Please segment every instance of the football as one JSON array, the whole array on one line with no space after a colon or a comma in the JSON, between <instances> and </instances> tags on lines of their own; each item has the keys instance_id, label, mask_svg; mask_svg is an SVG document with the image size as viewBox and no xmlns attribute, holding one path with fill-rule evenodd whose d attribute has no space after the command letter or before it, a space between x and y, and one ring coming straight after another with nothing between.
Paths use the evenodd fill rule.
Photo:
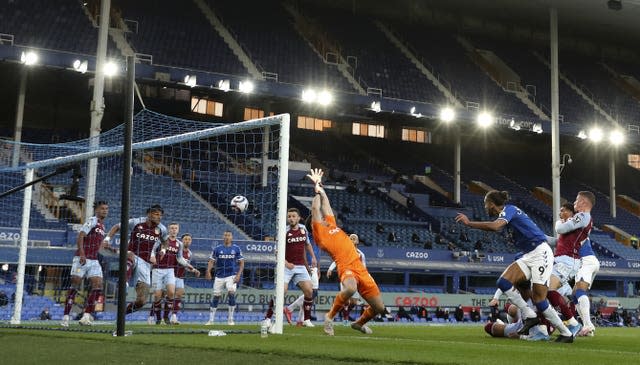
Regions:
<instances>
[{"instance_id":1,"label":"football","mask_svg":"<svg viewBox=\"0 0 640 365\"><path fill-rule=\"evenodd\" d=\"M249 203L248 199L244 196L241 195L237 195L231 200L230 205L236 212L241 212L239 213L246 211L247 207L248 207Z\"/></svg>"}]
</instances>

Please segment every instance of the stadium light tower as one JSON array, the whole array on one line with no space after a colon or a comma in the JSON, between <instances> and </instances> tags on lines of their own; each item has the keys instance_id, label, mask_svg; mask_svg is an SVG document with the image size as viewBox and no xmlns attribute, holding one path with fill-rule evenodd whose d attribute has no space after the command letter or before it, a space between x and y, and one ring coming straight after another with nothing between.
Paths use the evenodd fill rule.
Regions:
<instances>
[{"instance_id":1,"label":"stadium light tower","mask_svg":"<svg viewBox=\"0 0 640 365\"><path fill-rule=\"evenodd\" d=\"M18 166L20 157L20 149L19 144L21 141L22 128L24 115L24 108L26 93L28 69L37 63L39 58L38 54L31 50L21 53L20 61L25 65L20 71L20 80L18 93L18 97L16 105L16 115L14 133L14 143L12 158L12 166Z\"/></svg>"},{"instance_id":2,"label":"stadium light tower","mask_svg":"<svg viewBox=\"0 0 640 365\"><path fill-rule=\"evenodd\" d=\"M439 116L441 121L448 123L452 122L455 118L455 114L454 110L450 107L446 107L442 109L441 108L440 114Z\"/></svg>"},{"instance_id":3,"label":"stadium light tower","mask_svg":"<svg viewBox=\"0 0 640 365\"><path fill-rule=\"evenodd\" d=\"M616 208L616 189L615 166L615 161L618 151L618 147L624 144L625 140L625 136L621 130L615 129L609 133L609 142L611 143L611 147L609 153L609 184L610 182L609 196L611 217L615 219L617 215Z\"/></svg>"}]
</instances>

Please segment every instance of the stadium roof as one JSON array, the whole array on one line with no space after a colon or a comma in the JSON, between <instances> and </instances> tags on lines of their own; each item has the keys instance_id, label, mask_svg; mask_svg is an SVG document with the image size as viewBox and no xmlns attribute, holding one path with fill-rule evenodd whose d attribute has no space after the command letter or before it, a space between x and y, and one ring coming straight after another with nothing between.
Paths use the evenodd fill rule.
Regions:
<instances>
[{"instance_id":1,"label":"stadium roof","mask_svg":"<svg viewBox=\"0 0 640 365\"><path fill-rule=\"evenodd\" d=\"M640 39L640 0L618 0L622 6L622 10L613 10L608 7L608 0L529 0L525 1L513 0L494 0L490 2L470 0L449 0L445 2L430 2L436 7L461 12L476 14L486 17L504 20L510 23L517 22L529 23L534 22L544 24L548 22L549 8L554 5L558 10L559 32L564 27L573 33L577 32L587 34L595 37L615 34L623 37L619 40Z\"/></svg>"},{"instance_id":2,"label":"stadium roof","mask_svg":"<svg viewBox=\"0 0 640 365\"><path fill-rule=\"evenodd\" d=\"M464 27L474 22L463 24L461 18L472 19L470 18L491 20L510 28L519 25L547 33L549 21L549 9L551 5L558 9L559 32L560 38L567 36L597 40L606 44L619 44L635 48L640 38L640 0L493 0L489 1L467 0L397 0L392 2L375 0L346 2L339 0L326 0L322 3L335 7L340 7L362 13L372 13L378 16L403 19L401 21L424 19L435 24L446 24ZM611 10L608 5L609 1L621 3L621 10Z\"/></svg>"}]
</instances>

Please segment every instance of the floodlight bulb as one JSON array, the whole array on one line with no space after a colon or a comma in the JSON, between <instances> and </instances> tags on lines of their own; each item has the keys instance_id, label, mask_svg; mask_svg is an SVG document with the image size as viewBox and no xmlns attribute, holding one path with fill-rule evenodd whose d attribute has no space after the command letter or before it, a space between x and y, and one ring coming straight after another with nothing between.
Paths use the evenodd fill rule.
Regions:
<instances>
[{"instance_id":1,"label":"floodlight bulb","mask_svg":"<svg viewBox=\"0 0 640 365\"><path fill-rule=\"evenodd\" d=\"M318 95L317 98L317 102L321 105L325 106L330 105L333 101L333 97L332 93L326 90L322 90Z\"/></svg>"},{"instance_id":2,"label":"floodlight bulb","mask_svg":"<svg viewBox=\"0 0 640 365\"><path fill-rule=\"evenodd\" d=\"M440 119L445 122L450 122L454 120L455 118L455 113L453 109L449 107L444 107L440 112Z\"/></svg>"},{"instance_id":3,"label":"floodlight bulb","mask_svg":"<svg viewBox=\"0 0 640 365\"><path fill-rule=\"evenodd\" d=\"M118 72L118 67L116 63L111 61L110 61L105 64L103 69L104 71L105 76L110 77L115 76Z\"/></svg>"},{"instance_id":4,"label":"floodlight bulb","mask_svg":"<svg viewBox=\"0 0 640 365\"><path fill-rule=\"evenodd\" d=\"M485 128L489 126L493 123L493 116L487 112L483 112L479 114L477 118L477 122L480 127Z\"/></svg>"},{"instance_id":5,"label":"floodlight bulb","mask_svg":"<svg viewBox=\"0 0 640 365\"><path fill-rule=\"evenodd\" d=\"M625 136L622 132L618 130L615 130L610 133L609 138L610 142L615 146L617 146L623 144L625 140Z\"/></svg>"},{"instance_id":6,"label":"floodlight bulb","mask_svg":"<svg viewBox=\"0 0 640 365\"><path fill-rule=\"evenodd\" d=\"M603 130L597 127L593 127L589 132L589 139L596 143L600 142L603 138Z\"/></svg>"}]
</instances>

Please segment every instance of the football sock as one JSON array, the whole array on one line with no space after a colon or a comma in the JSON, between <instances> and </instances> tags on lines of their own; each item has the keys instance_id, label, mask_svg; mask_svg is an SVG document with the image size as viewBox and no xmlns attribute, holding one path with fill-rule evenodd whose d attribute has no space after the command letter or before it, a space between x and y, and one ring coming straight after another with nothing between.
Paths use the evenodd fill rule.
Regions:
<instances>
[{"instance_id":1,"label":"football sock","mask_svg":"<svg viewBox=\"0 0 640 365\"><path fill-rule=\"evenodd\" d=\"M304 320L309 320L311 316L311 308L313 304L313 300L312 297L304 297L303 300Z\"/></svg>"},{"instance_id":2,"label":"football sock","mask_svg":"<svg viewBox=\"0 0 640 365\"><path fill-rule=\"evenodd\" d=\"M64 315L68 315L74 303L76 294L77 294L77 290L75 288L71 287L68 289L66 303L65 301Z\"/></svg>"},{"instance_id":3,"label":"football sock","mask_svg":"<svg viewBox=\"0 0 640 365\"><path fill-rule=\"evenodd\" d=\"M369 321L375 316L375 312L371 306L369 306L364 310L362 314L356 321L361 326L365 324Z\"/></svg>"}]
</instances>

